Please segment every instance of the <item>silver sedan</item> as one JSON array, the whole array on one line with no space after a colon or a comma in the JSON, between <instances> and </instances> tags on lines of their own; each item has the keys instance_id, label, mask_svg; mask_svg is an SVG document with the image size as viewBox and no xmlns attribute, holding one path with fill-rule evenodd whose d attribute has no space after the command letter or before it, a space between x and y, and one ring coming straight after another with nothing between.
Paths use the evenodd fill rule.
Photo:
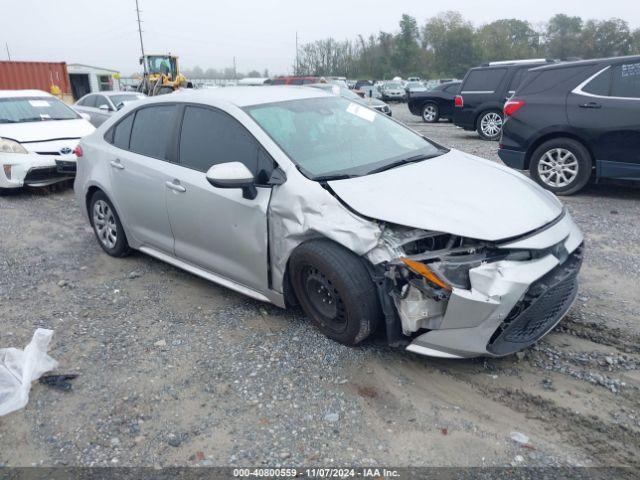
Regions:
<instances>
[{"instance_id":1,"label":"silver sedan","mask_svg":"<svg viewBox=\"0 0 640 480\"><path fill-rule=\"evenodd\" d=\"M77 101L73 106L76 111L89 116L89 121L96 127L100 125L114 113L129 103L139 100L146 97L144 94L136 92L112 91L104 91L97 93L91 93L84 96Z\"/></svg>"},{"instance_id":2,"label":"silver sedan","mask_svg":"<svg viewBox=\"0 0 640 480\"><path fill-rule=\"evenodd\" d=\"M379 330L385 334L389 343L422 354L452 358L507 355L528 346L550 331L570 308L577 294L577 275L581 265L583 236L560 201L525 177L506 167L433 143L393 119L350 100L314 89L293 87L233 88L187 91L149 99L125 107L80 143L75 192L104 252L118 258L135 249L224 286L281 307L299 303L321 332L341 343L355 345Z\"/></svg>"}]
</instances>

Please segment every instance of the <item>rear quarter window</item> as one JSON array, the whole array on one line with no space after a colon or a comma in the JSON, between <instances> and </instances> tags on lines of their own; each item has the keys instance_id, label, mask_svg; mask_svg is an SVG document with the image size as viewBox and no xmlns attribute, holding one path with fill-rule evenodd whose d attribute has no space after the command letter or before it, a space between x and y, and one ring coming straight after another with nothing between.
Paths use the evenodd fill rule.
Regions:
<instances>
[{"instance_id":1,"label":"rear quarter window","mask_svg":"<svg viewBox=\"0 0 640 480\"><path fill-rule=\"evenodd\" d=\"M494 69L486 69L472 70L468 75L462 87L462 92L493 92L498 88L506 73L507 69L502 68Z\"/></svg>"},{"instance_id":2,"label":"rear quarter window","mask_svg":"<svg viewBox=\"0 0 640 480\"><path fill-rule=\"evenodd\" d=\"M128 150L129 146L132 125L133 123L134 114L132 113L127 116L116 125L113 130L113 138L111 143L116 147L121 149Z\"/></svg>"}]
</instances>

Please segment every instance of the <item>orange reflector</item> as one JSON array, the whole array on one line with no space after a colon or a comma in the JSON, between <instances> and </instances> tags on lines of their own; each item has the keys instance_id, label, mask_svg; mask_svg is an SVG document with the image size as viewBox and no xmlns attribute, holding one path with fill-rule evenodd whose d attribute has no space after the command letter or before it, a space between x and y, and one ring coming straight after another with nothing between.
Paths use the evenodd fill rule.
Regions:
<instances>
[{"instance_id":1,"label":"orange reflector","mask_svg":"<svg viewBox=\"0 0 640 480\"><path fill-rule=\"evenodd\" d=\"M6 178L10 180L11 179L12 165L3 165L3 168Z\"/></svg>"},{"instance_id":2,"label":"orange reflector","mask_svg":"<svg viewBox=\"0 0 640 480\"><path fill-rule=\"evenodd\" d=\"M428 266L422 263L410 260L406 258L401 258L401 260L409 269L418 274L424 277L431 282L440 287L448 291L452 290L450 286L445 283L434 273L428 267Z\"/></svg>"}]
</instances>

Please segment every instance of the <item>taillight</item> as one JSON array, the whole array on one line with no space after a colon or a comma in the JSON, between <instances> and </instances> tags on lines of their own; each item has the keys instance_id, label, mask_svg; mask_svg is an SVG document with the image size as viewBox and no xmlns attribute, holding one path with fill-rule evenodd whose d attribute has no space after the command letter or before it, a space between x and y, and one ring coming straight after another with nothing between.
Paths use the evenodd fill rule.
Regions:
<instances>
[{"instance_id":1,"label":"taillight","mask_svg":"<svg viewBox=\"0 0 640 480\"><path fill-rule=\"evenodd\" d=\"M525 105L525 101L516 99L511 99L505 103L503 108L503 112L505 116L511 116L515 114L519 109Z\"/></svg>"},{"instance_id":2,"label":"taillight","mask_svg":"<svg viewBox=\"0 0 640 480\"><path fill-rule=\"evenodd\" d=\"M463 101L463 97L460 95L456 95L455 98L454 103L455 107L463 107L464 102Z\"/></svg>"},{"instance_id":3,"label":"taillight","mask_svg":"<svg viewBox=\"0 0 640 480\"><path fill-rule=\"evenodd\" d=\"M76 156L77 157L82 157L83 155L83 151L79 144L74 150L73 152Z\"/></svg>"}]
</instances>

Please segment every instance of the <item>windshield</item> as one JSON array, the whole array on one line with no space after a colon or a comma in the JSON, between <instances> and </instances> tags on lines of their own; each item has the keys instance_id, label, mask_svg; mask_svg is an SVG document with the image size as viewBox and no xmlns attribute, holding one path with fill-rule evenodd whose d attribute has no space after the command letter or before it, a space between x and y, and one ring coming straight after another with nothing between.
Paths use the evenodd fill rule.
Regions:
<instances>
[{"instance_id":1,"label":"windshield","mask_svg":"<svg viewBox=\"0 0 640 480\"><path fill-rule=\"evenodd\" d=\"M175 57L163 56L149 56L147 59L147 69L150 74L159 74L170 75L174 76L177 70L176 65L176 61Z\"/></svg>"},{"instance_id":2,"label":"windshield","mask_svg":"<svg viewBox=\"0 0 640 480\"><path fill-rule=\"evenodd\" d=\"M245 107L246 111L269 136L280 146L307 177L316 180L364 175L391 165L401 160L418 156L435 156L445 152L424 138L391 119L368 108L340 97L321 97Z\"/></svg>"},{"instance_id":3,"label":"windshield","mask_svg":"<svg viewBox=\"0 0 640 480\"><path fill-rule=\"evenodd\" d=\"M390 83L388 83L384 84L384 87L388 89L401 89L403 88L401 84L400 83L392 82Z\"/></svg>"},{"instance_id":4,"label":"windshield","mask_svg":"<svg viewBox=\"0 0 640 480\"><path fill-rule=\"evenodd\" d=\"M0 99L0 123L17 123L43 121L76 119L80 118L76 112L59 100L53 97L20 97L18 98L10 98Z\"/></svg>"},{"instance_id":5,"label":"windshield","mask_svg":"<svg viewBox=\"0 0 640 480\"><path fill-rule=\"evenodd\" d=\"M117 107L124 102L130 102L138 100L145 98L145 95L138 93L128 93L130 94L125 94L111 95L110 98L113 104Z\"/></svg>"}]
</instances>

